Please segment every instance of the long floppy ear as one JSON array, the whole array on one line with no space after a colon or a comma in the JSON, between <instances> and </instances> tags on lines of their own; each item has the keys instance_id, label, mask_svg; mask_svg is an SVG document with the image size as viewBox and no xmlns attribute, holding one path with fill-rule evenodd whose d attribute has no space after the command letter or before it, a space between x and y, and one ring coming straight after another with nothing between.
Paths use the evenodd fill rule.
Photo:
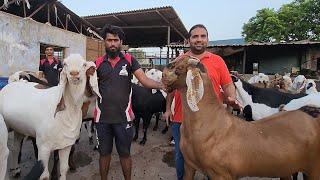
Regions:
<instances>
[{"instance_id":1,"label":"long floppy ear","mask_svg":"<svg viewBox=\"0 0 320 180\"><path fill-rule=\"evenodd\" d=\"M55 116L57 112L62 111L65 109L65 105L64 101L63 96L66 86L68 80L67 79L67 74L65 68L63 68L60 73L60 79L58 87L59 85L60 87L60 92L59 94L57 107L55 112Z\"/></svg>"},{"instance_id":2,"label":"long floppy ear","mask_svg":"<svg viewBox=\"0 0 320 180\"><path fill-rule=\"evenodd\" d=\"M88 83L89 81L89 87L92 89L88 91L91 91L92 90L94 94L100 98L100 102L102 102L102 98L100 92L99 94L98 80L97 76L96 67L95 63L91 61L87 61L86 64L86 73L88 79L89 79Z\"/></svg>"},{"instance_id":3,"label":"long floppy ear","mask_svg":"<svg viewBox=\"0 0 320 180\"><path fill-rule=\"evenodd\" d=\"M187 91L187 103L192 111L199 111L197 104L203 97L204 93L204 88L203 81L201 77L200 71L198 68L194 67L189 67L187 73L186 79Z\"/></svg>"}]
</instances>

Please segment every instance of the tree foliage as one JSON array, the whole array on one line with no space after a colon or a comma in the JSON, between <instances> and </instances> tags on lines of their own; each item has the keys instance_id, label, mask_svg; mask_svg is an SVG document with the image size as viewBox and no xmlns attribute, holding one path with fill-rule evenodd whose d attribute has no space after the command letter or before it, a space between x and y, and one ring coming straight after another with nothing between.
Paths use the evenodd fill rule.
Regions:
<instances>
[{"instance_id":1,"label":"tree foliage","mask_svg":"<svg viewBox=\"0 0 320 180\"><path fill-rule=\"evenodd\" d=\"M284 41L286 42L302 40L320 40L320 0L296 0L291 3L283 5L280 9L276 11L273 9L265 8L258 11L255 17L250 18L249 22L244 24L242 34L247 42L257 41L258 42L280 42Z\"/></svg>"}]
</instances>

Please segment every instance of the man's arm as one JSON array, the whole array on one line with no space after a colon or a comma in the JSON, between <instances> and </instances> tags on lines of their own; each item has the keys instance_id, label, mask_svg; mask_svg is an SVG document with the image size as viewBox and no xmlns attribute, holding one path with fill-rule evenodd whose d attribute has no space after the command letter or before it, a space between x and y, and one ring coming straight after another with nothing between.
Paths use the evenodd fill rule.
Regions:
<instances>
[{"instance_id":1,"label":"man's arm","mask_svg":"<svg viewBox=\"0 0 320 180\"><path fill-rule=\"evenodd\" d=\"M223 85L222 88L224 92L224 96L226 99L225 98L226 103L236 109L242 109L242 105L236 100L236 92L235 87L233 83L228 83L230 84Z\"/></svg>"},{"instance_id":2,"label":"man's arm","mask_svg":"<svg viewBox=\"0 0 320 180\"><path fill-rule=\"evenodd\" d=\"M155 81L147 77L141 68L138 69L133 73L142 85L147 88L154 89L163 89L163 84L160 82Z\"/></svg>"},{"instance_id":3,"label":"man's arm","mask_svg":"<svg viewBox=\"0 0 320 180\"><path fill-rule=\"evenodd\" d=\"M170 92L172 93L168 93L166 99L166 111L163 115L163 119L166 120L168 120L171 115L172 115L171 108L172 103L174 98L174 92Z\"/></svg>"},{"instance_id":4,"label":"man's arm","mask_svg":"<svg viewBox=\"0 0 320 180\"><path fill-rule=\"evenodd\" d=\"M230 84L223 85L222 88L224 92L225 97L229 97L233 99L236 99L236 94L235 87L233 83L228 83Z\"/></svg>"}]
</instances>

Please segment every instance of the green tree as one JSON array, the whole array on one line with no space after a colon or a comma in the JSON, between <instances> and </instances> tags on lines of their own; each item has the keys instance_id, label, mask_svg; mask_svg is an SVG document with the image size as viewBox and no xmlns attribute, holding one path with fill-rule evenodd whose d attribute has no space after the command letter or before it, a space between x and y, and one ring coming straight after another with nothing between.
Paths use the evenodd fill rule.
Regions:
<instances>
[{"instance_id":1,"label":"green tree","mask_svg":"<svg viewBox=\"0 0 320 180\"><path fill-rule=\"evenodd\" d=\"M296 0L289 4L284 5L277 11L270 9L265 8L258 11L255 17L252 17L249 22L244 24L242 34L247 42L255 41L262 42L278 42L283 41L288 42L308 39L313 40L319 40L320 32L320 0Z\"/></svg>"}]
</instances>

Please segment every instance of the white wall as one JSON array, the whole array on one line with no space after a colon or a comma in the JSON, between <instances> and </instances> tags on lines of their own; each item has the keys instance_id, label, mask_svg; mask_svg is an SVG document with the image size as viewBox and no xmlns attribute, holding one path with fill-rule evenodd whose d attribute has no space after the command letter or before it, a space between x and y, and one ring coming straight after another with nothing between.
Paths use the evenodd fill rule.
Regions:
<instances>
[{"instance_id":1,"label":"white wall","mask_svg":"<svg viewBox=\"0 0 320 180\"><path fill-rule=\"evenodd\" d=\"M41 23L35 21L30 19L26 19L6 13L0 11L0 75L5 77L19 70L24 70L37 71L38 69L40 57L40 43L48 44L65 47L65 57L72 53L78 53L85 57L86 57L86 36Z\"/></svg>"}]
</instances>

